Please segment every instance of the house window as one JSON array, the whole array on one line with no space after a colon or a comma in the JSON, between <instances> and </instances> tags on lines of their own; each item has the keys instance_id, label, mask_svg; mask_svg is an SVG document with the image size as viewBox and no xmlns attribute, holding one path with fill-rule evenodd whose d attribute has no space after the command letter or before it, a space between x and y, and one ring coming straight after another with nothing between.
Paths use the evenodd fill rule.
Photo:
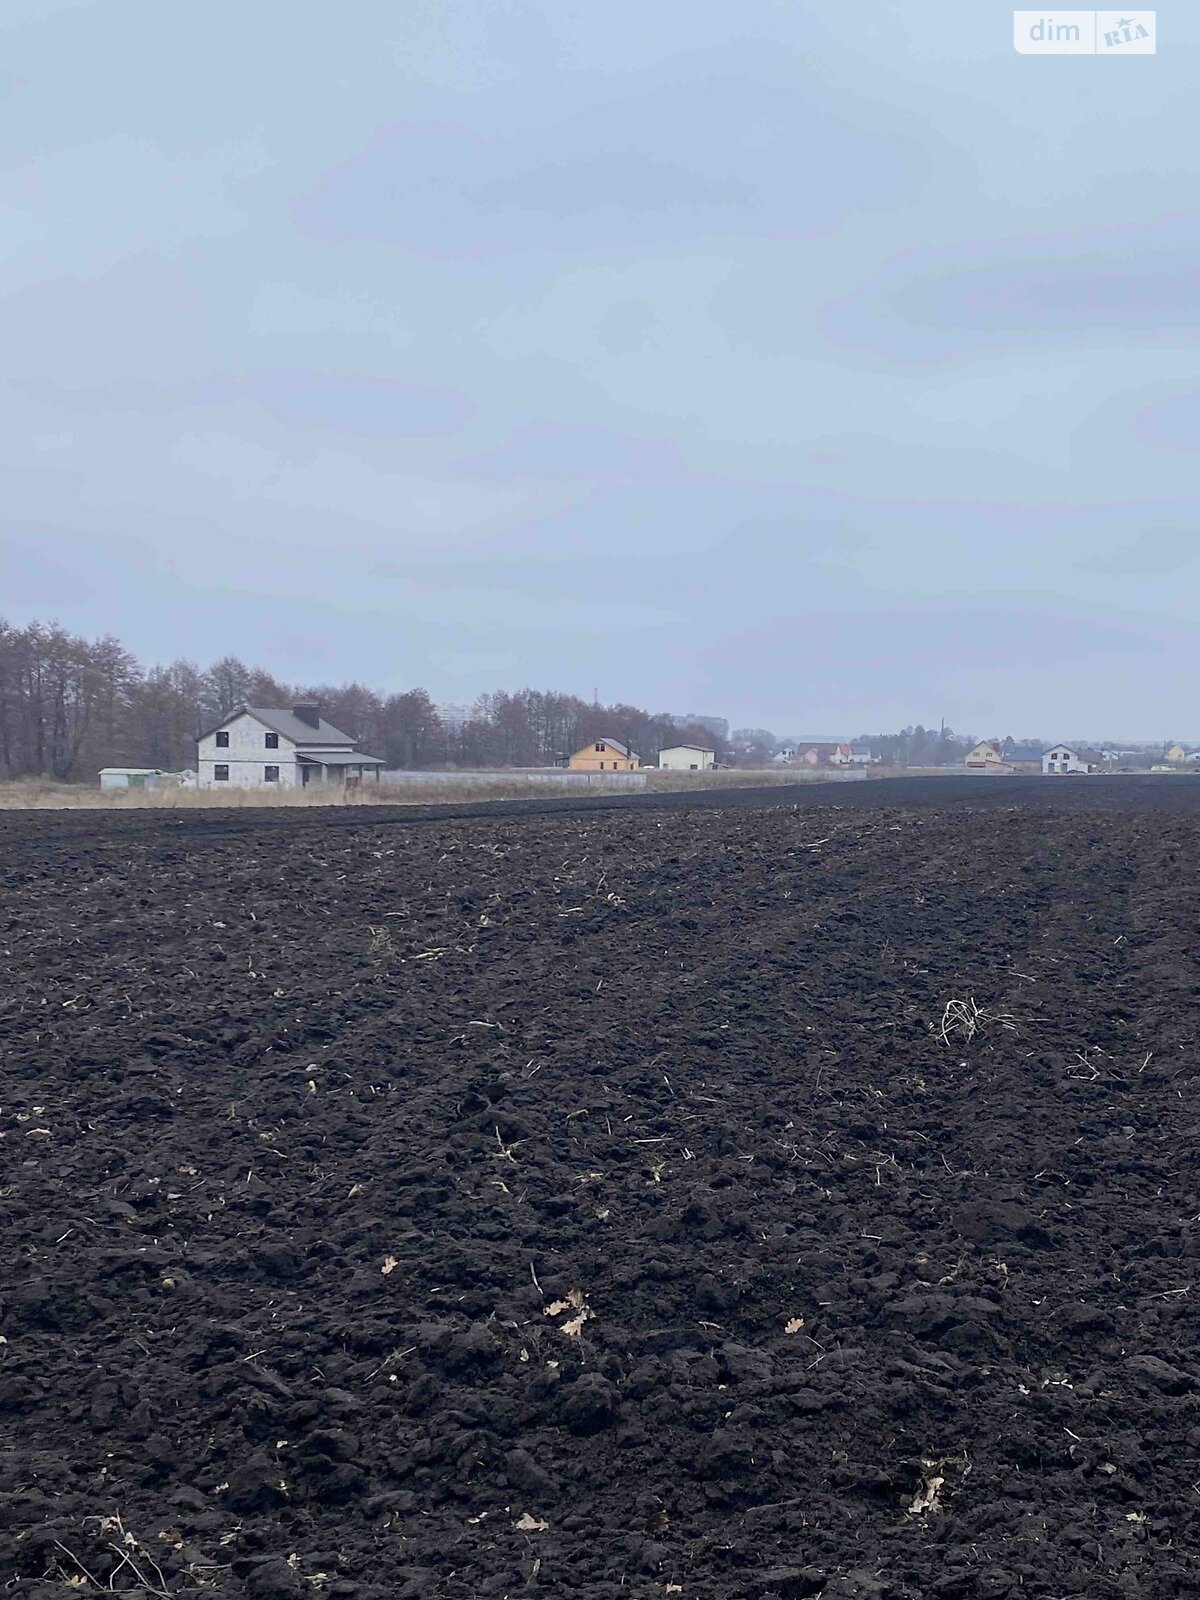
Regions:
<instances>
[{"instance_id":1,"label":"house window","mask_svg":"<svg viewBox=\"0 0 1200 1600\"><path fill-rule=\"evenodd\" d=\"M277 733L268 732L265 736L265 747L269 749L279 749L279 737Z\"/></svg>"},{"instance_id":2,"label":"house window","mask_svg":"<svg viewBox=\"0 0 1200 1600\"><path fill-rule=\"evenodd\" d=\"M229 731L218 731L215 736L216 748L229 748Z\"/></svg>"},{"instance_id":3,"label":"house window","mask_svg":"<svg viewBox=\"0 0 1200 1600\"><path fill-rule=\"evenodd\" d=\"M226 782L229 778L229 768L227 764L214 764L214 781L219 782Z\"/></svg>"},{"instance_id":4,"label":"house window","mask_svg":"<svg viewBox=\"0 0 1200 1600\"><path fill-rule=\"evenodd\" d=\"M605 749L604 743L598 742L595 746L595 751L598 753L603 753Z\"/></svg>"},{"instance_id":5,"label":"house window","mask_svg":"<svg viewBox=\"0 0 1200 1600\"><path fill-rule=\"evenodd\" d=\"M264 767L264 781L268 783L279 782L279 767L276 765L268 765Z\"/></svg>"}]
</instances>

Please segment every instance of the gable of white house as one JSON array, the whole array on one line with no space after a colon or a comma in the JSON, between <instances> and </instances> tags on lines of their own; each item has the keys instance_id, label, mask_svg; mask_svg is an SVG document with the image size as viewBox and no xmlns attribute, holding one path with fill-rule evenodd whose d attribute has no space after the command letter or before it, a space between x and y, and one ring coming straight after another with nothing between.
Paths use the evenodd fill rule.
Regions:
<instances>
[{"instance_id":1,"label":"gable of white house","mask_svg":"<svg viewBox=\"0 0 1200 1600\"><path fill-rule=\"evenodd\" d=\"M1043 753L1042 765L1044 774L1089 773L1091 764L1074 749L1061 744L1053 747Z\"/></svg>"},{"instance_id":2,"label":"gable of white house","mask_svg":"<svg viewBox=\"0 0 1200 1600\"><path fill-rule=\"evenodd\" d=\"M285 735L269 728L249 711L233 715L221 728L210 731L198 743L198 780L201 788L227 783L232 787L257 787L264 784L290 786L300 782L296 743Z\"/></svg>"}]
</instances>

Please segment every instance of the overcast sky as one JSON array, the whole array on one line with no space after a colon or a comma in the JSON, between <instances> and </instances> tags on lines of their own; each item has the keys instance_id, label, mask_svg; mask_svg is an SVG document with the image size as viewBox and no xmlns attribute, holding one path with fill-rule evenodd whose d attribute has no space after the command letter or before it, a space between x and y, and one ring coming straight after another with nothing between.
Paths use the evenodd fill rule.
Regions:
<instances>
[{"instance_id":1,"label":"overcast sky","mask_svg":"<svg viewBox=\"0 0 1200 1600\"><path fill-rule=\"evenodd\" d=\"M1159 55L1125 60L1017 56L1010 9L991 0L353 0L205 0L6 0L0 12L3 196L0 314L0 462L7 518L0 555L0 614L116 634L145 659L240 654L286 677L425 686L441 701L530 684L773 727L850 734L939 718L976 733L1200 738L1197 495L1200 454L1199 16L1194 6L1161 9Z\"/></svg>"}]
</instances>

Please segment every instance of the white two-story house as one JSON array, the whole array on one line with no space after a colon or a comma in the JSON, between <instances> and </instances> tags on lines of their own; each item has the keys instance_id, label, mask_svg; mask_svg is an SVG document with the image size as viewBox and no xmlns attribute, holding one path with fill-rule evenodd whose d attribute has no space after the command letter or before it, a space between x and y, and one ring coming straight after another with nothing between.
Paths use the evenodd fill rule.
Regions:
<instances>
[{"instance_id":1,"label":"white two-story house","mask_svg":"<svg viewBox=\"0 0 1200 1600\"><path fill-rule=\"evenodd\" d=\"M198 738L198 786L202 788L254 788L266 785L301 786L328 780L356 781L373 772L377 780L383 761L355 750L354 740L323 719L317 704L302 704L287 708L242 707L234 711Z\"/></svg>"},{"instance_id":2,"label":"white two-story house","mask_svg":"<svg viewBox=\"0 0 1200 1600\"><path fill-rule=\"evenodd\" d=\"M1102 759L1098 752L1070 747L1059 743L1044 752L1042 758L1042 769L1044 774L1091 774L1098 770L1102 764Z\"/></svg>"}]
</instances>

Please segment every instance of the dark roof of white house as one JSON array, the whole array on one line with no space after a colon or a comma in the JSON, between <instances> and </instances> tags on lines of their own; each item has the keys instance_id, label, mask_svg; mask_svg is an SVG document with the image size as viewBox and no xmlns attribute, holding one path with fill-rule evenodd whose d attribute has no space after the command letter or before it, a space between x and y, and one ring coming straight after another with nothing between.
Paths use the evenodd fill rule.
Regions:
<instances>
[{"instance_id":1,"label":"dark roof of white house","mask_svg":"<svg viewBox=\"0 0 1200 1600\"><path fill-rule=\"evenodd\" d=\"M673 750L687 750L699 753L715 754L715 751L710 747L706 747L688 743L683 743L664 747L660 750L660 754L668 753Z\"/></svg>"},{"instance_id":2,"label":"dark roof of white house","mask_svg":"<svg viewBox=\"0 0 1200 1600\"><path fill-rule=\"evenodd\" d=\"M1103 757L1100 751L1087 747L1071 745L1065 742L1059 742L1049 747L1043 752L1047 755L1056 750L1065 750L1078 759L1094 763L1102 761Z\"/></svg>"},{"instance_id":3,"label":"dark roof of white house","mask_svg":"<svg viewBox=\"0 0 1200 1600\"><path fill-rule=\"evenodd\" d=\"M245 714L253 716L271 730L278 733L298 745L353 747L355 740L319 716L316 727L306 722L292 708L266 708L246 705L239 707L204 731L199 737L204 738L216 731L225 727L239 716Z\"/></svg>"}]
</instances>

